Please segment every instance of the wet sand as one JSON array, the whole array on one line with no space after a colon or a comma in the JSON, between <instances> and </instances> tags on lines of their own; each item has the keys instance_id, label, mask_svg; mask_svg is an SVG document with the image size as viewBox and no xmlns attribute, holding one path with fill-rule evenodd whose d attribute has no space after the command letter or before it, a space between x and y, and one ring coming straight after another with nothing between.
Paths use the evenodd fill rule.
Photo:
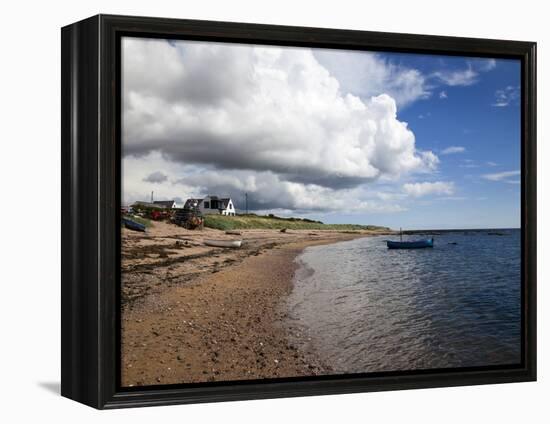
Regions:
<instances>
[{"instance_id":1,"label":"wet sand","mask_svg":"<svg viewBox=\"0 0 550 424\"><path fill-rule=\"evenodd\" d=\"M156 223L146 234L122 230L122 351L121 378L123 386L130 386L308 376L331 373L330 367L303 343L296 345L291 341L306 337L287 318L283 301L291 290L296 265L294 260L306 246L337 242L380 233L364 232L343 233L334 231L311 231L243 230L241 236L229 235L217 230L189 231L168 223ZM243 239L243 246L239 249L224 249L204 246L204 238L227 239Z\"/></svg>"}]
</instances>

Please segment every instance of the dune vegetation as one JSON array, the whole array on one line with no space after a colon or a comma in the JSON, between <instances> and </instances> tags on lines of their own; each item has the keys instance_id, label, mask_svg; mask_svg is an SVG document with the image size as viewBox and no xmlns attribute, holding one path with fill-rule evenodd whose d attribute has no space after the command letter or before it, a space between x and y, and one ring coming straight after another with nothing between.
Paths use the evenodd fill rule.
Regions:
<instances>
[{"instance_id":1,"label":"dune vegetation","mask_svg":"<svg viewBox=\"0 0 550 424\"><path fill-rule=\"evenodd\" d=\"M207 227L222 230L255 229L276 229L280 230L284 229L293 230L326 230L349 231L389 231L390 228L371 225L343 224L326 224L322 222L303 218L286 218L273 215L262 216L254 214L247 214L245 215L230 216L216 215L206 215L204 225Z\"/></svg>"}]
</instances>

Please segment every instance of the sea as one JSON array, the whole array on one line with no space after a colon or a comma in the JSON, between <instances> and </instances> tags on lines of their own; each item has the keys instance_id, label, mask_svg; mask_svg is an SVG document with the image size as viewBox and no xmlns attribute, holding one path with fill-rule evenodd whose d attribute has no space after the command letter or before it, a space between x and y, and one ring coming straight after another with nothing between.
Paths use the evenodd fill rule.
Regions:
<instances>
[{"instance_id":1,"label":"sea","mask_svg":"<svg viewBox=\"0 0 550 424\"><path fill-rule=\"evenodd\" d=\"M304 343L337 373L359 373L509 365L519 364L521 359L521 232L518 228L502 230L466 230L402 236L404 240L435 237L435 248L404 250L389 250L386 246L386 239L399 240L399 236L377 236L306 248L296 260L299 266L295 276L294 287L286 306L291 324L300 329L296 342Z\"/></svg>"}]
</instances>

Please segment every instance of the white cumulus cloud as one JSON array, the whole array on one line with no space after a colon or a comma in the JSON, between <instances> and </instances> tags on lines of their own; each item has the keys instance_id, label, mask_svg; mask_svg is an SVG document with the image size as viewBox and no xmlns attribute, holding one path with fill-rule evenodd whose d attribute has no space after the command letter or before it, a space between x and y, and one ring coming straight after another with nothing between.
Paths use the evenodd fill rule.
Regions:
<instances>
[{"instance_id":1,"label":"white cumulus cloud","mask_svg":"<svg viewBox=\"0 0 550 424\"><path fill-rule=\"evenodd\" d=\"M257 198L281 208L300 209L315 205L328 209L336 205L350 205L348 195L363 184L379 180L395 180L410 173L434 171L439 161L434 152L417 150L413 132L397 116L397 100L383 90L370 97L361 97L350 93L320 61L310 49L251 46L231 44L125 38L123 44L123 155L129 168L127 174L136 176L126 184L137 197L149 187L143 182L153 171L180 177L165 183L174 190L193 191L224 187L208 179L219 175L227 190L237 194L243 190L263 194ZM152 155L172 170L168 173L155 162L155 168L137 178L139 164ZM416 76L408 71L396 69L395 74L404 93ZM370 203L360 206L365 209L378 207ZM246 174L252 178L251 187L246 181Z\"/></svg>"},{"instance_id":2,"label":"white cumulus cloud","mask_svg":"<svg viewBox=\"0 0 550 424\"><path fill-rule=\"evenodd\" d=\"M369 52L357 52L353 54L348 51L326 50L316 50L314 54L316 59L338 80L342 90L358 96L364 99L384 93L392 97L400 108L420 99L428 98L431 94L427 86L426 77L419 70L395 64L375 53Z\"/></svg>"}]
</instances>

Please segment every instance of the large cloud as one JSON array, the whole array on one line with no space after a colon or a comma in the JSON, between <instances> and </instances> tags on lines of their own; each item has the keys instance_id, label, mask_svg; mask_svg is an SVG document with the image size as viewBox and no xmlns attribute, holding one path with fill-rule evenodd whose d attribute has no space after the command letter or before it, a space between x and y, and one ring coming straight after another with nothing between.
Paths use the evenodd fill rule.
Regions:
<instances>
[{"instance_id":1,"label":"large cloud","mask_svg":"<svg viewBox=\"0 0 550 424\"><path fill-rule=\"evenodd\" d=\"M359 212L395 212L404 210L404 208L396 204L377 201L381 197L375 191L371 193L360 187L345 189L335 189L324 187L314 184L305 184L282 180L279 176L271 172L228 171L223 173L219 173L207 170L186 176L175 183L187 189L194 188L206 193L216 193L233 198L237 209L244 209L244 193L248 193L248 206L250 210L273 211L297 211L301 213L346 211L350 213Z\"/></svg>"},{"instance_id":2,"label":"large cloud","mask_svg":"<svg viewBox=\"0 0 550 424\"><path fill-rule=\"evenodd\" d=\"M438 158L431 152L419 152L415 146L415 136L405 123L398 120L396 100L380 87L376 96L366 98L353 94L350 87L344 88L309 49L248 46L241 45L125 38L123 42L123 153L129 164L154 153L164 161L185 166L195 166L197 171L173 176L179 187L202 187L206 190L236 191L247 176L255 180L256 188L242 188L263 195L254 197L262 204L257 206L302 209L321 204L327 210L364 183L379 180L393 180L413 172L429 172L437 166ZM417 78L414 74L396 72L404 81L395 83L408 87L406 80ZM204 183L214 176L224 175L219 183ZM233 176L239 184L227 184ZM134 193L146 190L136 185ZM328 203L318 201L324 194ZM318 200L308 203L308 196Z\"/></svg>"},{"instance_id":3,"label":"large cloud","mask_svg":"<svg viewBox=\"0 0 550 424\"><path fill-rule=\"evenodd\" d=\"M163 172L157 171L150 174L146 177L142 181L153 183L161 183L166 182L168 178Z\"/></svg>"},{"instance_id":4,"label":"large cloud","mask_svg":"<svg viewBox=\"0 0 550 424\"><path fill-rule=\"evenodd\" d=\"M390 95L396 102L398 106L405 106L417 100L426 98L430 96L427 79L419 70L405 67L401 65L392 63L378 54L369 52L354 52L335 50L316 50L314 54L321 64L329 70L338 80L342 88L363 98L369 98L384 93Z\"/></svg>"}]
</instances>

